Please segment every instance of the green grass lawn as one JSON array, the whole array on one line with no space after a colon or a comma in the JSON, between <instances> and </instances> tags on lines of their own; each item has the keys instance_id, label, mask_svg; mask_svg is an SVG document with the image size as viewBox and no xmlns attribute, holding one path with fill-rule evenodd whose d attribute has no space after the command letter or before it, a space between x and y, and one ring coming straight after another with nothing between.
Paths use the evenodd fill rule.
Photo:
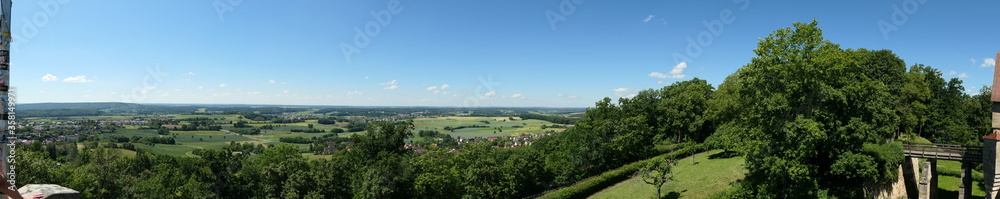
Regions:
<instances>
[{"instance_id":1,"label":"green grass lawn","mask_svg":"<svg viewBox=\"0 0 1000 199\"><path fill-rule=\"evenodd\" d=\"M673 168L673 181L666 183L661 191L664 196L669 194L683 198L705 198L729 189L736 180L742 179L747 172L744 167L744 160L743 156L731 157L722 157L721 150L714 150L696 155L693 164L690 157L678 160ZM656 196L656 189L651 185L644 183L641 177L634 177L601 191L589 198L650 198Z\"/></svg>"},{"instance_id":2,"label":"green grass lawn","mask_svg":"<svg viewBox=\"0 0 1000 199\"><path fill-rule=\"evenodd\" d=\"M938 178L939 198L957 198L958 192L959 190L960 178L961 177L943 174L946 173L960 174L961 170L961 162L957 161L943 160L938 160L937 167L939 173ZM985 193L983 189L983 185L982 180L973 180L973 196L978 197L985 197ZM974 170L972 175L981 177L982 173ZM981 178L973 178L977 179Z\"/></svg>"}]
</instances>

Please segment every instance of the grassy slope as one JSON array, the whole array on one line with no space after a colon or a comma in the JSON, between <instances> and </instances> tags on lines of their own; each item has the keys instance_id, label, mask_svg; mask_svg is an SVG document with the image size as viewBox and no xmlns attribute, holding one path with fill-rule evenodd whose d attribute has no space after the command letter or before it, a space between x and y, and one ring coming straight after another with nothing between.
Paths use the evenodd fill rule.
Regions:
<instances>
[{"instance_id":1,"label":"grassy slope","mask_svg":"<svg viewBox=\"0 0 1000 199\"><path fill-rule=\"evenodd\" d=\"M674 167L673 173L675 174L672 181L663 186L662 194L667 195L668 193L677 194L681 197L690 198L704 198L722 191L728 190L732 183L743 178L746 172L743 165L745 160L740 156L728 158L716 158L710 159L711 155L721 154L721 149L697 154L692 165L691 157L679 160ZM651 185L644 183L640 177L634 177L607 189L589 198L644 198L655 197L656 193L656 189Z\"/></svg>"}]
</instances>

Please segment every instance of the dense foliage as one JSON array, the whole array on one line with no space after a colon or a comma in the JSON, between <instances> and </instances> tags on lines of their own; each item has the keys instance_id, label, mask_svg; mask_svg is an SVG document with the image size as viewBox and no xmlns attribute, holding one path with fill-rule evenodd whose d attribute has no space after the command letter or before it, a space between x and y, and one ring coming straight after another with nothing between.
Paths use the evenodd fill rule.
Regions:
<instances>
[{"instance_id":1,"label":"dense foliage","mask_svg":"<svg viewBox=\"0 0 1000 199\"><path fill-rule=\"evenodd\" d=\"M897 143L886 142L896 139L901 134L931 134L934 141L966 143L985 132L977 132L970 128L980 124L964 122L962 102L964 95L958 79L945 83L936 70L917 64L907 73L904 61L888 50L842 49L838 45L824 39L814 20L810 23L795 23L793 28L780 29L760 41L751 62L726 79L710 103L709 117L718 122L718 130L709 141L719 147L735 149L746 154L748 174L742 195L764 198L820 198L824 197L863 198L863 183L868 182L888 183L896 179L894 170L902 161L901 146ZM981 117L981 113L967 118Z\"/></svg>"}]
</instances>

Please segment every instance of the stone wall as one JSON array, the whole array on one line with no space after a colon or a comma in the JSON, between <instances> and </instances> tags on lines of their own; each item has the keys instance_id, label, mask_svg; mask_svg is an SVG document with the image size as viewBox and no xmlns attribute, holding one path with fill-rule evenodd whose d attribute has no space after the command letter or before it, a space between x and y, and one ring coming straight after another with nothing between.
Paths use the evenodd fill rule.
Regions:
<instances>
[{"instance_id":1,"label":"stone wall","mask_svg":"<svg viewBox=\"0 0 1000 199\"><path fill-rule=\"evenodd\" d=\"M866 198L889 199L894 199L907 198L906 181L902 164L897 170L897 180L890 184L880 184L871 182L865 183L865 188Z\"/></svg>"}]
</instances>

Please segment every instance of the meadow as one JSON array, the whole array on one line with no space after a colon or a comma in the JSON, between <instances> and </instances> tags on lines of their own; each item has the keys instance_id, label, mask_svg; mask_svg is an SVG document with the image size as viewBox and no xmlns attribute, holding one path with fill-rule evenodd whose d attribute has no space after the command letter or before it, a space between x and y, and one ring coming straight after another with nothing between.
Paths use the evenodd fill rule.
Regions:
<instances>
[{"instance_id":1,"label":"meadow","mask_svg":"<svg viewBox=\"0 0 1000 199\"><path fill-rule=\"evenodd\" d=\"M672 172L673 180L664 184L661 193L668 198L706 198L730 189L735 184L737 180L742 179L747 172L744 167L744 160L743 156L728 157L720 150L713 150L675 161ZM643 182L643 178L636 176L601 191L588 198L598 199L611 198L656 198L656 188Z\"/></svg>"}]
</instances>

